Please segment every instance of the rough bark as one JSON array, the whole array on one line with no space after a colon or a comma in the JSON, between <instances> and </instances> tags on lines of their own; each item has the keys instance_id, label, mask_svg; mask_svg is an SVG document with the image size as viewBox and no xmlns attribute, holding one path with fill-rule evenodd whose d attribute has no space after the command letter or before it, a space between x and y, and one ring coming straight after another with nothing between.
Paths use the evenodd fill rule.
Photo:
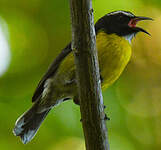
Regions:
<instances>
[{"instance_id":1,"label":"rough bark","mask_svg":"<svg viewBox=\"0 0 161 150\"><path fill-rule=\"evenodd\" d=\"M95 32L94 28L93 13L92 4L91 0L70 0L71 15L72 25L72 48L75 56L76 72L78 83L78 88L80 103L80 108L82 120L83 129L85 138L86 150L109 150L108 142L107 137L107 130L105 120L104 106L103 102L100 79L98 60L97 56L96 43Z\"/></svg>"}]
</instances>

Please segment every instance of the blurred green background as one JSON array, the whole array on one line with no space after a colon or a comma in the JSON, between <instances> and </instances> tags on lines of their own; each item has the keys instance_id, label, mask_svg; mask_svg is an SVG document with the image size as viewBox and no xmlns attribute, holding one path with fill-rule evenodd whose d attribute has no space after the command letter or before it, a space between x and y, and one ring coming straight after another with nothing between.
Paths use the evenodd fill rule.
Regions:
<instances>
[{"instance_id":1,"label":"blurred green background","mask_svg":"<svg viewBox=\"0 0 161 150\"><path fill-rule=\"evenodd\" d=\"M31 98L38 82L46 71L48 66L61 50L67 45L71 38L70 13L69 2L65 0L0 0L0 149L7 150L15 149L20 150L84 150L84 142L82 129L80 121L80 116L79 107L74 105L72 101L65 102L54 109L48 116L44 122L35 138L28 145L23 145L18 138L13 135L12 131L15 122L18 117L31 106ZM137 15L153 17L155 21L149 22L139 23L139 25L145 28L151 33L151 37L141 33L133 40L133 55L131 60L124 72L116 83L107 90L103 92L104 97L104 101L107 106L106 111L111 120L107 122L111 150L161 150L161 0L117 0L113 1L103 0L93 0L94 13L95 17L95 21L102 16L111 11L118 10L126 10L131 11Z\"/></svg>"}]
</instances>

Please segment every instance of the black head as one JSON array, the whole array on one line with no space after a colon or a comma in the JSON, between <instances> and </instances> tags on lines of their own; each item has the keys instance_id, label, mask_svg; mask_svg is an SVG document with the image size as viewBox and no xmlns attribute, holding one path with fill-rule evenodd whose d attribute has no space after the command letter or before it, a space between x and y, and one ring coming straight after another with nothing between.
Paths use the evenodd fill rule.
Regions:
<instances>
[{"instance_id":1,"label":"black head","mask_svg":"<svg viewBox=\"0 0 161 150\"><path fill-rule=\"evenodd\" d=\"M95 26L96 32L96 34L99 30L103 30L107 33L110 34L114 33L120 36L125 36L133 34L135 35L137 33L141 31L147 34L149 34L148 32L143 29L139 27L136 27L137 22L143 20L152 20L151 18L145 17L136 16L130 12L126 11L115 11L110 13L109 13L98 20Z\"/></svg>"}]
</instances>

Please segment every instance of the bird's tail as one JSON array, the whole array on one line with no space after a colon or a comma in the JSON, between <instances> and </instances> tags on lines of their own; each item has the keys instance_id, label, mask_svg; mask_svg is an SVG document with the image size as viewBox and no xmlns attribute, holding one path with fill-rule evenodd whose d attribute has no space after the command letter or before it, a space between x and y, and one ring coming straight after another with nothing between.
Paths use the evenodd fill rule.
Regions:
<instances>
[{"instance_id":1,"label":"bird's tail","mask_svg":"<svg viewBox=\"0 0 161 150\"><path fill-rule=\"evenodd\" d=\"M31 108L21 116L18 118L15 124L15 128L14 128L13 132L16 136L20 136L21 139L24 144L25 144L32 140L39 128L41 124L49 112L51 110L49 109L39 113L37 111L38 105L36 103L31 107L33 108Z\"/></svg>"}]
</instances>

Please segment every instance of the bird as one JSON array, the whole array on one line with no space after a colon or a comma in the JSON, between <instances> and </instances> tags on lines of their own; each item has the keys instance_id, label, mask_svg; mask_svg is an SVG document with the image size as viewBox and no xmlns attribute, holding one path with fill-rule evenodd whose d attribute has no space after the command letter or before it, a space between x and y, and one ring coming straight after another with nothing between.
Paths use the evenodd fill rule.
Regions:
<instances>
[{"instance_id":1,"label":"bird","mask_svg":"<svg viewBox=\"0 0 161 150\"><path fill-rule=\"evenodd\" d=\"M31 108L21 115L17 120L14 127L13 132L15 136L19 136L24 144L25 144L31 141L37 132L41 124L44 120L52 108L65 101L72 99L75 103L79 105L79 98L77 88L77 81L76 77L74 60L74 56L72 52L71 41L60 53L54 60L48 69L46 73L42 78L39 83L33 95L32 100L33 104ZM128 11L120 11L115 11L108 13L99 19L95 24L96 42L100 72L100 76L101 86L103 90L108 88L111 85L118 79L128 63L131 57L132 50L131 46L131 42L137 33L143 32L150 35L147 31L140 27L136 26L139 21L146 20L154 20L148 17L136 16L132 13Z\"/></svg>"}]
</instances>

